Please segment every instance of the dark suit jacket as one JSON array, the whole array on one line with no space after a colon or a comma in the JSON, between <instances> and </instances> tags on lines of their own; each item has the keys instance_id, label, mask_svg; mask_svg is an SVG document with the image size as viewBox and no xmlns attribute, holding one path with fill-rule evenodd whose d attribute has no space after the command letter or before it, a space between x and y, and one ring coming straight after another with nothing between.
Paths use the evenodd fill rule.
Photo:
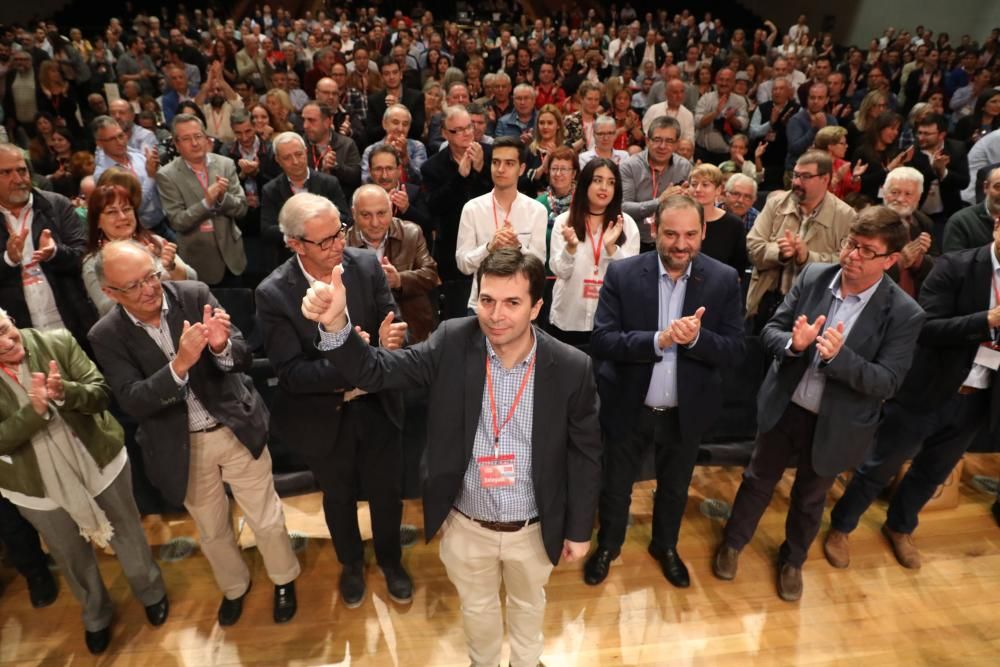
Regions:
<instances>
[{"instance_id":1,"label":"dark suit jacket","mask_svg":"<svg viewBox=\"0 0 1000 667\"><path fill-rule=\"evenodd\" d=\"M367 144L371 144L384 138L386 134L382 126L383 116L387 108L386 101L387 90L383 90L369 96L368 100L367 127ZM411 112L412 120L408 136L411 139L420 140L425 121L424 94L418 90L407 88L404 85L401 103Z\"/></svg>"},{"instance_id":2,"label":"dark suit jacket","mask_svg":"<svg viewBox=\"0 0 1000 667\"><path fill-rule=\"evenodd\" d=\"M992 340L988 319L992 271L991 253L994 247L990 245L944 254L938 258L919 295L919 302L926 312L927 318L919 337L912 365L896 398L901 405L915 412L935 410L957 391L970 371L980 344ZM1000 421L1000 383L994 382L991 388L991 430L996 431Z\"/></svg>"},{"instance_id":3,"label":"dark suit jacket","mask_svg":"<svg viewBox=\"0 0 1000 667\"><path fill-rule=\"evenodd\" d=\"M276 269L256 289L257 317L263 329L267 355L275 369L279 383L271 404L271 427L276 436L291 447L312 455L328 452L338 430L343 392L354 387L316 348L317 325L301 316L301 303L309 285L296 259L292 257ZM343 255L344 283L347 287L348 309L353 324L370 334L372 345L378 345L379 325L389 311L401 316L374 252L347 248ZM385 391L378 394L383 410L395 426L401 430L403 422L403 405L400 392Z\"/></svg>"},{"instance_id":4,"label":"dark suit jacket","mask_svg":"<svg viewBox=\"0 0 1000 667\"><path fill-rule=\"evenodd\" d=\"M968 186L970 179L966 148L962 143L948 138L944 145L944 153L950 158L945 178L940 180L940 191L945 215L949 216L965 206L959 193ZM928 157L921 150L915 150L911 165L925 176L924 191L921 198L921 206L925 200L931 183L937 176Z\"/></svg>"},{"instance_id":5,"label":"dark suit jacket","mask_svg":"<svg viewBox=\"0 0 1000 667\"><path fill-rule=\"evenodd\" d=\"M598 385L601 398L601 424L610 438L618 439L629 433L638 422L655 364L660 358L654 350L654 339L659 333L659 255L654 251L611 263L604 279L595 315L591 346L592 355L602 362L598 369ZM705 255L695 257L687 284L682 315L691 315L701 306L705 307L699 339L693 347L678 347L677 366L678 403L681 432L685 442L699 443L703 434L711 427L722 406L722 381L720 367L737 365L746 352L739 276L734 269Z\"/></svg>"},{"instance_id":6,"label":"dark suit jacket","mask_svg":"<svg viewBox=\"0 0 1000 667\"><path fill-rule=\"evenodd\" d=\"M447 320L426 342L402 350L392 351L370 347L354 332L342 347L324 354L346 377L358 386L371 391L424 387L429 389L427 442L423 462L424 534L429 541L437 532L461 492L463 478L471 462L474 439L480 416L485 378L486 344L476 317ZM554 564L558 562L564 540L589 541L600 487L602 447L597 417L598 405L590 359L579 351L553 339L536 327L537 352L532 433L532 471L534 491L540 517L542 536L547 555Z\"/></svg>"},{"instance_id":7,"label":"dark suit jacket","mask_svg":"<svg viewBox=\"0 0 1000 667\"><path fill-rule=\"evenodd\" d=\"M261 199L261 234L263 242L278 250L279 262L291 257L278 224L278 216L283 205L293 195L287 175L281 173L264 186ZM327 198L336 206L344 223L349 225L352 219L350 207L338 180L335 176L316 170L310 170L305 186L308 192Z\"/></svg>"},{"instance_id":8,"label":"dark suit jacket","mask_svg":"<svg viewBox=\"0 0 1000 667\"><path fill-rule=\"evenodd\" d=\"M855 323L838 355L829 364L820 364L826 378L813 441L812 466L819 476L831 477L856 466L863 460L872 443L881 418L882 403L892 397L900 387L910 366L914 349L924 318L923 310L891 280L885 277ZM761 433L772 430L788 407L793 393L816 353L814 345L798 356L790 356L786 351L794 320L803 313L811 323L820 315L827 315L833 298L829 285L841 268L836 265L813 263L804 268L774 315L761 331L761 341L774 360L758 394L758 428Z\"/></svg>"},{"instance_id":9,"label":"dark suit jacket","mask_svg":"<svg viewBox=\"0 0 1000 667\"><path fill-rule=\"evenodd\" d=\"M61 195L33 189L32 221L32 240L37 250L42 230L49 229L57 248L55 256L40 265L53 293L57 308L64 324L86 350L86 333L97 319L97 313L87 295L81 276L81 260L85 250L86 232L70 201ZM12 267L0 259L0 304L17 323L20 328L32 327L31 317L24 296L20 266ZM0 249L5 249L10 236L7 225L0 225Z\"/></svg>"},{"instance_id":10,"label":"dark suit jacket","mask_svg":"<svg viewBox=\"0 0 1000 667\"><path fill-rule=\"evenodd\" d=\"M187 384L180 388L172 377L168 359L148 334L134 323L119 304L104 316L90 331L89 337L99 365L123 410L139 422L136 440L142 450L146 471L151 481L172 505L182 505L186 494L189 470L190 448L186 392L193 391L207 411L218 421L232 430L256 459L263 452L267 439L268 412L251 379L242 372L252 365L252 355L240 331L233 325L230 340L232 349L233 367L228 373L220 370L207 346L196 365L190 369ZM204 304L219 305L205 284L193 281L163 282L163 295L168 301L167 319L175 349L178 344L184 321L201 321Z\"/></svg>"}]
</instances>

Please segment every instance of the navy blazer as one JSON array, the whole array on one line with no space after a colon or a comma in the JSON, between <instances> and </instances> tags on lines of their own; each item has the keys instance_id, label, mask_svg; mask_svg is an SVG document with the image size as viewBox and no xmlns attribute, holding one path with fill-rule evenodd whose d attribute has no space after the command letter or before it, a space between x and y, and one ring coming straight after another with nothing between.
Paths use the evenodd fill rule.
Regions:
<instances>
[{"instance_id":1,"label":"navy blazer","mask_svg":"<svg viewBox=\"0 0 1000 667\"><path fill-rule=\"evenodd\" d=\"M301 315L301 302L308 288L308 283L294 255L263 280L256 290L257 316L263 330L267 355L276 372L278 383L271 405L271 429L279 439L293 449L313 454L328 452L338 429L343 392L355 386L315 348L317 325ZM370 334L371 344L377 346L379 325L389 311L394 312L396 321L400 320L400 313L374 251L345 248L342 262L344 283L347 287L348 309L353 324ZM387 391L379 394L381 405L394 426L403 429L403 404L401 394Z\"/></svg>"},{"instance_id":2,"label":"navy blazer","mask_svg":"<svg viewBox=\"0 0 1000 667\"><path fill-rule=\"evenodd\" d=\"M873 442L881 417L882 403L895 395L910 367L916 342L924 320L924 313L920 306L886 275L854 324L841 349L831 362L820 364L826 379L813 440L812 465L818 476L832 477L861 463ZM794 392L816 353L814 344L799 356L790 356L786 350L795 319L804 313L812 323L820 315L828 315L833 296L829 286L840 269L839 265L812 262L804 268L774 315L761 331L761 340L773 359L758 396L758 427L761 434L773 429L788 407Z\"/></svg>"},{"instance_id":3,"label":"navy blazer","mask_svg":"<svg viewBox=\"0 0 1000 667\"><path fill-rule=\"evenodd\" d=\"M439 529L461 492L463 479L471 461L475 434L480 418L485 380L486 339L475 317L446 320L427 341L402 350L390 351L369 346L354 332L341 348L323 353L352 383L368 391L429 387L427 441L422 465L425 538L429 541ZM590 541L600 488L602 447L598 421L598 403L590 358L535 328L537 342L532 440L532 481L546 553L553 564L558 563L564 539L580 542Z\"/></svg>"},{"instance_id":4,"label":"navy blazer","mask_svg":"<svg viewBox=\"0 0 1000 667\"><path fill-rule=\"evenodd\" d=\"M659 292L660 258L655 250L610 264L600 293L591 342L592 355L603 362L598 369L598 387L601 398L601 424L611 439L623 438L638 422L655 364L660 358L652 343L659 332ZM681 433L685 442L700 442L703 434L711 427L722 406L722 367L738 365L746 352L741 294L738 274L733 268L703 254L694 257L681 315L692 315L701 306L705 307L700 335L693 347L679 346L677 360L678 403Z\"/></svg>"}]
</instances>

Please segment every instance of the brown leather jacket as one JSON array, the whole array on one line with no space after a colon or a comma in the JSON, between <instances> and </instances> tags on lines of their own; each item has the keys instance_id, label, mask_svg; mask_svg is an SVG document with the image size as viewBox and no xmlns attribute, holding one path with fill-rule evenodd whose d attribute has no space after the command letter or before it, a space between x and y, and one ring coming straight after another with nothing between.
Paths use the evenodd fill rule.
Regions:
<instances>
[{"instance_id":1,"label":"brown leather jacket","mask_svg":"<svg viewBox=\"0 0 1000 667\"><path fill-rule=\"evenodd\" d=\"M392 290L404 318L409 325L409 341L413 343L425 340L438 324L437 306L429 297L429 292L440 284L436 262L430 255L421 228L414 223L393 218L387 234L385 256L400 274L400 286ZM366 248L359 226L355 225L348 231L347 242L350 247Z\"/></svg>"}]
</instances>

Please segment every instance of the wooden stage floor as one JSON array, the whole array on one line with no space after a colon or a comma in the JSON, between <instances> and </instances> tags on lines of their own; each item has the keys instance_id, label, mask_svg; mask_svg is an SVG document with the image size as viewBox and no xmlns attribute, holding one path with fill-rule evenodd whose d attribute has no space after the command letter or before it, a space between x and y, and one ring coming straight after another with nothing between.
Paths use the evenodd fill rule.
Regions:
<instances>
[{"instance_id":1,"label":"wooden stage floor","mask_svg":"<svg viewBox=\"0 0 1000 667\"><path fill-rule=\"evenodd\" d=\"M773 561L782 538L790 475L782 482L752 544L744 552L736 581L723 583L711 575L710 564L723 522L700 511L705 499L732 500L739 482L739 468L697 468L679 548L691 571L692 587L683 591L670 587L645 549L650 533L651 483L636 484L628 543L604 585L593 589L582 582L580 563L557 567L549 585L544 662L549 666L679 665L1000 665L1000 532L989 511L993 498L974 482L974 475L995 479L1000 471L1000 455L969 455L965 470L958 509L925 513L915 539L925 563L917 573L898 566L878 530L886 514L883 501L871 509L852 538L852 567L837 571L825 562L817 540L804 571L805 593L800 603L784 603L775 594ZM369 564L367 600L354 611L341 605L335 588L340 569L328 539L310 539L300 554L304 571L298 582L298 615L282 627L271 622L272 588L255 549L246 550L255 582L240 623L225 630L216 625L219 596L206 561L199 553L177 562L161 562L171 601L170 619L160 628L149 627L114 558L101 555L101 567L117 607L110 651L96 660L86 652L78 606L62 581L58 602L43 610L30 609L24 581L9 568L0 571L7 588L0 598L0 665L140 665L144 666L272 665L467 666L458 601L437 557L437 541L405 549L404 562L417 583L413 604L401 607L388 599L380 572ZM316 494L285 501L290 531L320 536L325 531ZM172 537L194 534L187 517L147 517L148 534L156 547ZM420 526L420 503L406 502L404 521Z\"/></svg>"}]
</instances>

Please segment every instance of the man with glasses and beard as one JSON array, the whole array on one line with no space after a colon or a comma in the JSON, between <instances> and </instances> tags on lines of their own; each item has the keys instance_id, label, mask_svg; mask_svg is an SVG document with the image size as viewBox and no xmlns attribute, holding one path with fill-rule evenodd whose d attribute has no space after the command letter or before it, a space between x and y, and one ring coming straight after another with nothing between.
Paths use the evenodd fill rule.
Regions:
<instances>
[{"instance_id":1,"label":"man with glasses and beard","mask_svg":"<svg viewBox=\"0 0 1000 667\"><path fill-rule=\"evenodd\" d=\"M899 260L889 271L889 275L915 300L920 292L920 286L931 270L933 263L930 253L932 244L933 224L930 218L917 209L924 187L924 176L912 167L897 167L888 174L882 187L883 199L885 205L897 213L908 229L909 241L901 250Z\"/></svg>"}]
</instances>

